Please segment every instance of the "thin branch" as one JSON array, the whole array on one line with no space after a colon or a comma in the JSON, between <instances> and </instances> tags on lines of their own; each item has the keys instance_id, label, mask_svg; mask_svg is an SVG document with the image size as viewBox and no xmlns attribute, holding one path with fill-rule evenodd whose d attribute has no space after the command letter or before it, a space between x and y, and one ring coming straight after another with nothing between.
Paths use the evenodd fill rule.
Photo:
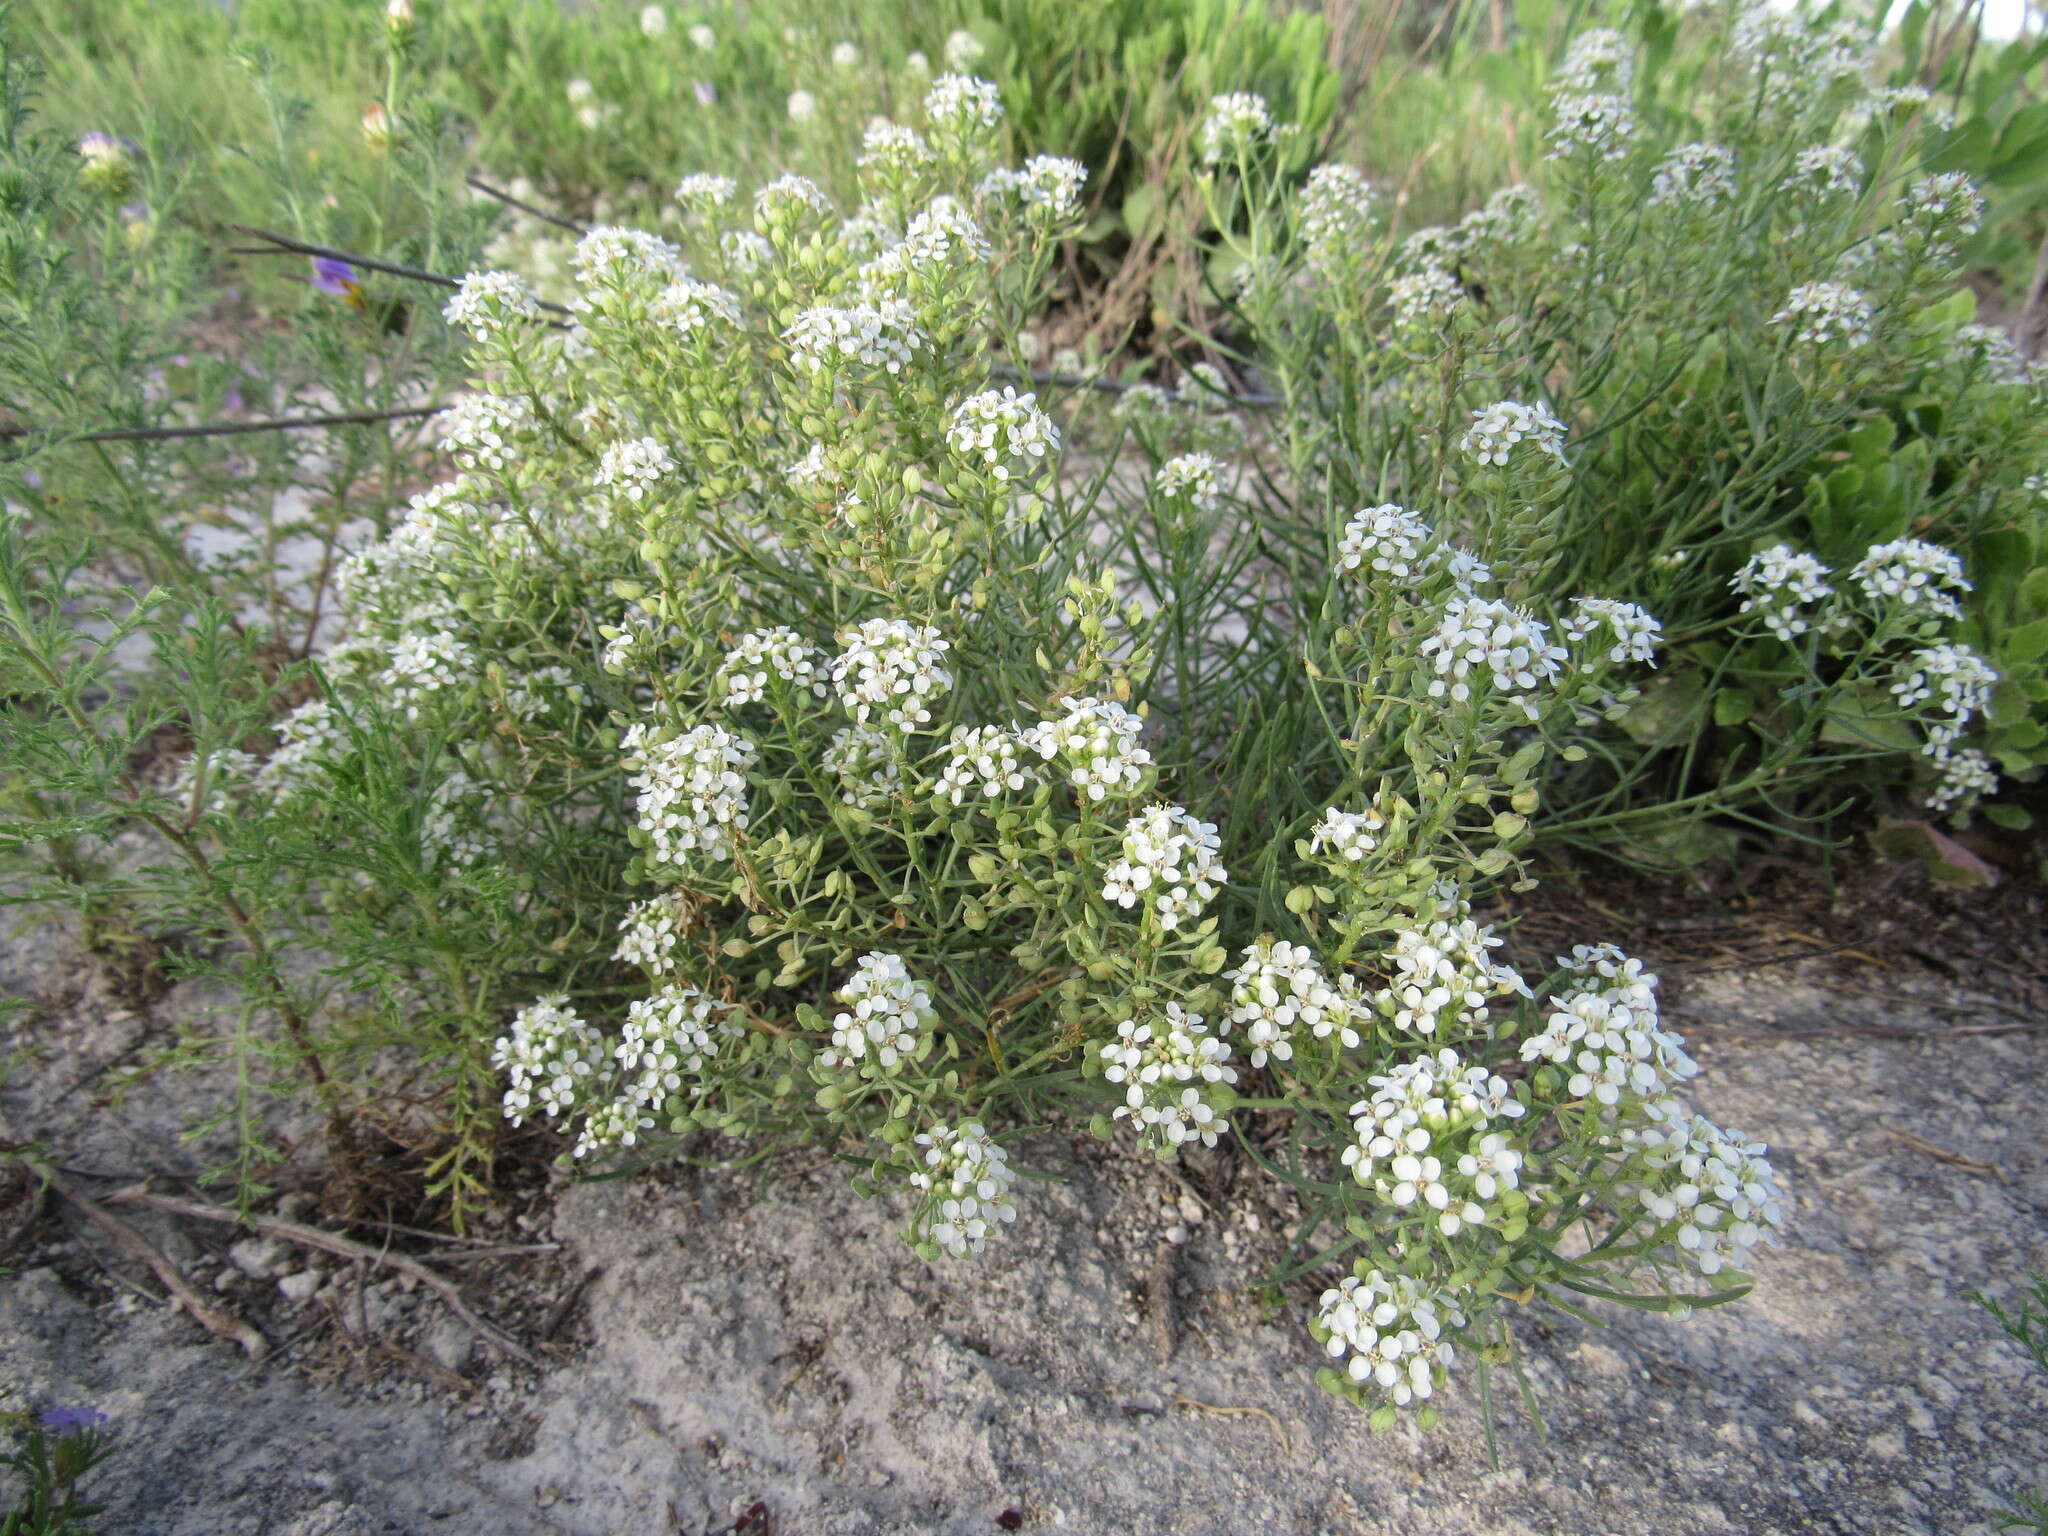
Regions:
<instances>
[{"instance_id":1,"label":"thin branch","mask_svg":"<svg viewBox=\"0 0 2048 1536\"><path fill-rule=\"evenodd\" d=\"M581 236L587 232L586 226L525 201L485 181L474 173L465 175L466 184L475 190L493 199L550 224Z\"/></svg>"},{"instance_id":2,"label":"thin branch","mask_svg":"<svg viewBox=\"0 0 2048 1536\"><path fill-rule=\"evenodd\" d=\"M66 442L148 441L233 436L265 432L352 425L367 425L437 414L449 408L444 403L371 412L332 414L186 426L102 429L59 439ZM0 439L17 439L30 436L32 429L14 424L0 424Z\"/></svg>"},{"instance_id":3,"label":"thin branch","mask_svg":"<svg viewBox=\"0 0 2048 1536\"><path fill-rule=\"evenodd\" d=\"M198 1219L248 1227L339 1256L394 1270L431 1289L467 1327L502 1352L524 1364L539 1368L542 1362L504 1331L472 1311L454 1284L416 1260L296 1222L253 1214L244 1216L232 1209L200 1201L159 1194L141 1185L106 1196L107 1203L136 1203Z\"/></svg>"},{"instance_id":4,"label":"thin branch","mask_svg":"<svg viewBox=\"0 0 2048 1536\"><path fill-rule=\"evenodd\" d=\"M463 279L316 244L258 228L232 223L226 227L286 251L343 262L352 266L451 289L460 289ZM540 309L568 317L574 313L566 307L543 300L535 300Z\"/></svg>"},{"instance_id":5,"label":"thin branch","mask_svg":"<svg viewBox=\"0 0 2048 1536\"><path fill-rule=\"evenodd\" d=\"M211 1333L238 1343L252 1360L260 1360L268 1351L268 1343L258 1331L238 1317L206 1301L177 1268L131 1225L112 1214L49 1164L33 1164L44 1181L77 1208L123 1250L146 1265L179 1305Z\"/></svg>"}]
</instances>

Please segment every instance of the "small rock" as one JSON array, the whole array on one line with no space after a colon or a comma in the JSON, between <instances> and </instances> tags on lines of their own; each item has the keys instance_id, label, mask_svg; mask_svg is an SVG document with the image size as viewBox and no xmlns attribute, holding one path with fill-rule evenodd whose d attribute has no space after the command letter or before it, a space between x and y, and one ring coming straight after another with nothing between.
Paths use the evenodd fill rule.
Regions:
<instances>
[{"instance_id":1,"label":"small rock","mask_svg":"<svg viewBox=\"0 0 2048 1536\"><path fill-rule=\"evenodd\" d=\"M446 1318L430 1326L421 1336L418 1347L421 1354L448 1370L459 1374L468 1366L474 1352L474 1338L469 1329L456 1319Z\"/></svg>"},{"instance_id":2,"label":"small rock","mask_svg":"<svg viewBox=\"0 0 2048 1536\"><path fill-rule=\"evenodd\" d=\"M296 1303L302 1303L310 1299L321 1287L324 1277L314 1270L303 1270L282 1277L278 1282L278 1289L285 1298Z\"/></svg>"},{"instance_id":3,"label":"small rock","mask_svg":"<svg viewBox=\"0 0 2048 1536\"><path fill-rule=\"evenodd\" d=\"M287 1247L277 1239L257 1237L240 1240L231 1245L228 1251L229 1260L236 1270L253 1279L265 1279L277 1274L288 1256Z\"/></svg>"},{"instance_id":4,"label":"small rock","mask_svg":"<svg viewBox=\"0 0 2048 1536\"><path fill-rule=\"evenodd\" d=\"M1200 1225L1204 1218L1203 1208L1193 1196L1183 1195L1178 1202L1178 1213L1182 1220L1191 1227Z\"/></svg>"}]
</instances>

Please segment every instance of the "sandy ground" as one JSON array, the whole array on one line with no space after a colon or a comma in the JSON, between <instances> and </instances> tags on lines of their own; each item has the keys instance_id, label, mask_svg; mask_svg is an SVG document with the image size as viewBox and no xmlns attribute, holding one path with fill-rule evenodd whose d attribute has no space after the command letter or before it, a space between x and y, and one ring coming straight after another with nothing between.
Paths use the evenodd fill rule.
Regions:
<instances>
[{"instance_id":1,"label":"sandy ground","mask_svg":"<svg viewBox=\"0 0 2048 1536\"><path fill-rule=\"evenodd\" d=\"M1524 1533L1992 1532L1999 1497L2048 1486L2048 1382L1964 1293L2014 1296L2026 1268L2048 1269L2048 1034L1954 1033L2017 1022L2011 1011L1972 1011L1928 976L1851 996L1817 963L1700 975L1677 988L1676 1023L1696 1029L1701 1107L1769 1142L1796 1201L1789 1240L1762 1263L1755 1297L1682 1323L1613 1309L1599 1329L1559 1315L1524 1315L1517 1330L1546 1433L1514 1402L1500 1408L1500 1470L1491 1470L1468 1371L1438 1432L1379 1434L1313 1387L1316 1356L1295 1303L1268 1310L1251 1290L1288 1214L1261 1176L1214 1156L1171 1174L1111 1149L1049 1133L1024 1143L1020 1219L977 1265L927 1269L896 1241L899 1212L856 1200L833 1167L784 1162L752 1175L670 1168L635 1180L564 1187L529 1207L524 1240L558 1239L559 1253L467 1269L470 1298L547 1357L539 1371L499 1358L425 1293L220 1228L122 1208L199 1287L259 1325L278 1351L262 1365L135 1292L156 1288L54 1202L0 1284L0 1396L33 1405L90 1400L112 1415L121 1453L97 1478L104 1532L164 1536L589 1533L974 1533L1013 1529L1196 1536L1207 1532ZM175 1138L179 1114L220 1086L196 1077L92 1109L101 1068L207 998L180 990L144 1018L85 984L66 944L29 937L0 954L0 987L43 1003L0 1048L37 1052L0 1088L0 1111L78 1168L109 1173L196 1166ZM1787 1033L1871 1026L1930 1030L1926 1041Z\"/></svg>"}]
</instances>

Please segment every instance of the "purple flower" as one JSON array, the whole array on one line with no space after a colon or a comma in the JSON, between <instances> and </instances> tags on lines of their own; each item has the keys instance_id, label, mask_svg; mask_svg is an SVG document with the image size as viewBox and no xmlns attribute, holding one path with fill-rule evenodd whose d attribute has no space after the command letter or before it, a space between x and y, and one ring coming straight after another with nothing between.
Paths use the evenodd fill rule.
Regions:
<instances>
[{"instance_id":1,"label":"purple flower","mask_svg":"<svg viewBox=\"0 0 2048 1536\"><path fill-rule=\"evenodd\" d=\"M39 471L32 469L27 469L22 472L22 478L25 485L32 489L40 489L44 484L43 477Z\"/></svg>"},{"instance_id":2,"label":"purple flower","mask_svg":"<svg viewBox=\"0 0 2048 1536\"><path fill-rule=\"evenodd\" d=\"M718 93L714 85L707 81L700 80L694 83L695 96L700 105L708 107L717 103Z\"/></svg>"},{"instance_id":3,"label":"purple flower","mask_svg":"<svg viewBox=\"0 0 2048 1536\"><path fill-rule=\"evenodd\" d=\"M145 202L136 201L123 206L120 210L120 217L129 222L143 222L149 219L149 208Z\"/></svg>"},{"instance_id":4,"label":"purple flower","mask_svg":"<svg viewBox=\"0 0 2048 1536\"><path fill-rule=\"evenodd\" d=\"M354 301L360 296L354 268L345 261L324 256L313 258L313 287L328 295Z\"/></svg>"},{"instance_id":5,"label":"purple flower","mask_svg":"<svg viewBox=\"0 0 2048 1536\"><path fill-rule=\"evenodd\" d=\"M222 405L225 410L235 414L246 410L246 399L238 386L230 385L223 394Z\"/></svg>"},{"instance_id":6,"label":"purple flower","mask_svg":"<svg viewBox=\"0 0 2048 1536\"><path fill-rule=\"evenodd\" d=\"M49 1408L39 1415L38 1422L42 1428L61 1435L81 1434L108 1422L108 1416L91 1406Z\"/></svg>"}]
</instances>

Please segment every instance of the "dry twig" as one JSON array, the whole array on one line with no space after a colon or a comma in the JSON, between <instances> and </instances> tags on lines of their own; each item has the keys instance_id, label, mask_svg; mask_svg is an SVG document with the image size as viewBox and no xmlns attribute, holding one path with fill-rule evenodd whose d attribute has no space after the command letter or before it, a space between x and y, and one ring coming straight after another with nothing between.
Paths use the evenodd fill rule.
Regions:
<instances>
[{"instance_id":1,"label":"dry twig","mask_svg":"<svg viewBox=\"0 0 2048 1536\"><path fill-rule=\"evenodd\" d=\"M501 1352L522 1363L538 1368L542 1363L511 1336L474 1312L462 1298L457 1286L424 1265L404 1255L393 1254L311 1226L274 1217L252 1215L245 1218L236 1211L201 1201L160 1194L138 1185L107 1196L108 1203L136 1203L199 1219L242 1225L351 1260L365 1261L410 1277L434 1292L466 1326Z\"/></svg>"}]
</instances>

